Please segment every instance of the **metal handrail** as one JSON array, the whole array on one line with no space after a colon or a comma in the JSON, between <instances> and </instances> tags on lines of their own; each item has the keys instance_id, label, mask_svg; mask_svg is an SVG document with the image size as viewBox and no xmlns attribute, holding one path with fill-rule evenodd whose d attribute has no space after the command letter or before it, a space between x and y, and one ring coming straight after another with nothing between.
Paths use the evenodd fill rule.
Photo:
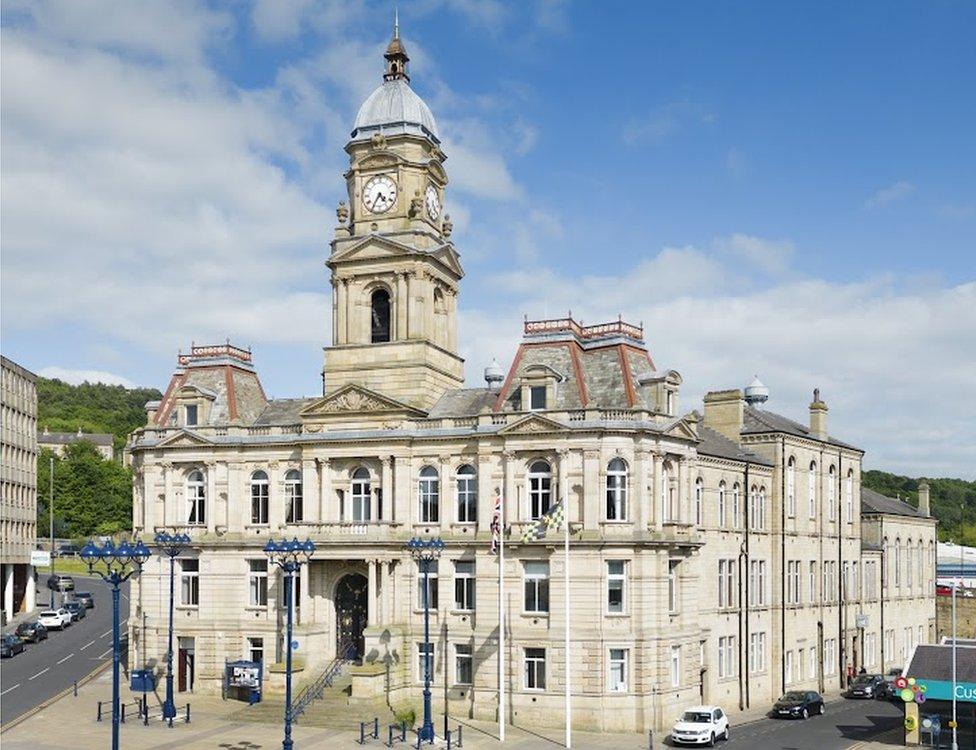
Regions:
<instances>
[{"instance_id":1,"label":"metal handrail","mask_svg":"<svg viewBox=\"0 0 976 750\"><path fill-rule=\"evenodd\" d=\"M294 722L312 702L321 698L326 688L331 687L335 679L339 674L343 665L349 660L354 649L354 643L350 639L340 643L336 656L332 661L315 680L304 688L292 702L291 718Z\"/></svg>"}]
</instances>

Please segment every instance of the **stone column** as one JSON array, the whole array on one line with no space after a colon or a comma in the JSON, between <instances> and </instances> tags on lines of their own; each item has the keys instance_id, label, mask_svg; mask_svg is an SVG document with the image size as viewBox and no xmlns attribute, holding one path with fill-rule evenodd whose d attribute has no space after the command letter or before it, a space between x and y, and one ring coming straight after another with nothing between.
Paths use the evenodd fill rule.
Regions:
<instances>
[{"instance_id":1,"label":"stone column","mask_svg":"<svg viewBox=\"0 0 976 750\"><path fill-rule=\"evenodd\" d=\"M522 509L518 508L518 500L516 491L515 468L515 455L514 451L505 451L503 454L504 463L503 512L501 523L503 531L511 520L521 518L519 515Z\"/></svg>"},{"instance_id":2,"label":"stone column","mask_svg":"<svg viewBox=\"0 0 976 750\"><path fill-rule=\"evenodd\" d=\"M268 523L273 535L278 527L284 525L285 517L283 481L283 473L277 460L268 461L269 491Z\"/></svg>"},{"instance_id":3,"label":"stone column","mask_svg":"<svg viewBox=\"0 0 976 750\"><path fill-rule=\"evenodd\" d=\"M333 509L334 504L331 501L331 474L329 468L329 460L326 458L315 458L316 471L318 476L317 486L318 484L317 506L318 504L317 518L320 522L325 523L334 521L337 517Z\"/></svg>"},{"instance_id":4,"label":"stone column","mask_svg":"<svg viewBox=\"0 0 976 750\"><path fill-rule=\"evenodd\" d=\"M655 452L652 457L653 462L651 487L649 507L654 530L661 530L665 509L662 504L663 492L662 488L663 474L663 456Z\"/></svg>"},{"instance_id":5,"label":"stone column","mask_svg":"<svg viewBox=\"0 0 976 750\"><path fill-rule=\"evenodd\" d=\"M388 585L389 577L386 561L380 560L378 563L378 572L379 604L378 610L380 621L376 624L385 625L389 623L389 596Z\"/></svg>"},{"instance_id":6,"label":"stone column","mask_svg":"<svg viewBox=\"0 0 976 750\"><path fill-rule=\"evenodd\" d=\"M367 621L369 626L378 625L378 613L376 608L377 602L377 575L376 570L377 564L376 560L371 559L367 561L368 573Z\"/></svg>"},{"instance_id":7,"label":"stone column","mask_svg":"<svg viewBox=\"0 0 976 750\"><path fill-rule=\"evenodd\" d=\"M395 340L406 340L408 329L407 323L408 319L408 295L407 274L404 272L396 272L396 281L395 334Z\"/></svg>"},{"instance_id":8,"label":"stone column","mask_svg":"<svg viewBox=\"0 0 976 750\"><path fill-rule=\"evenodd\" d=\"M173 468L172 463L167 462L162 465L164 489L164 499L161 525L168 526L177 524L174 519L176 512L173 506L175 505L175 499L173 495Z\"/></svg>"},{"instance_id":9,"label":"stone column","mask_svg":"<svg viewBox=\"0 0 976 750\"><path fill-rule=\"evenodd\" d=\"M600 465L599 456L599 451L590 449L583 452L583 470L584 498L583 521L585 530L594 530L599 528L599 523L605 516L599 484Z\"/></svg>"},{"instance_id":10,"label":"stone column","mask_svg":"<svg viewBox=\"0 0 976 750\"><path fill-rule=\"evenodd\" d=\"M382 514L378 513L381 509L377 508L377 517L385 518L385 520L391 521L395 519L395 515L393 506L395 493L393 491L392 459L388 457L381 458L381 494L383 507Z\"/></svg>"},{"instance_id":11,"label":"stone column","mask_svg":"<svg viewBox=\"0 0 976 750\"><path fill-rule=\"evenodd\" d=\"M448 347L450 351L456 351L458 346L457 335L457 305L458 289L449 289L446 296L447 308L447 319L446 323L448 339Z\"/></svg>"},{"instance_id":12,"label":"stone column","mask_svg":"<svg viewBox=\"0 0 976 750\"><path fill-rule=\"evenodd\" d=\"M338 343L338 282L334 277L331 281L332 291L331 297L332 307L332 341L334 345Z\"/></svg>"},{"instance_id":13,"label":"stone column","mask_svg":"<svg viewBox=\"0 0 976 750\"><path fill-rule=\"evenodd\" d=\"M337 286L336 345L348 344L348 299L347 280L343 279L337 279Z\"/></svg>"},{"instance_id":14,"label":"stone column","mask_svg":"<svg viewBox=\"0 0 976 750\"><path fill-rule=\"evenodd\" d=\"M208 534L214 534L216 523L216 506L217 502L216 483L216 469L217 465L215 461L209 461L205 463L206 469L206 488L205 511L205 521Z\"/></svg>"},{"instance_id":15,"label":"stone column","mask_svg":"<svg viewBox=\"0 0 976 750\"><path fill-rule=\"evenodd\" d=\"M676 484L677 500L677 504L679 518L677 520L684 522L690 520L690 514L689 509L685 507L687 496L685 489L685 483L688 472L686 466L686 461L680 458L676 463L677 480Z\"/></svg>"},{"instance_id":16,"label":"stone column","mask_svg":"<svg viewBox=\"0 0 976 750\"><path fill-rule=\"evenodd\" d=\"M300 567L299 571L300 589L300 596L298 600L301 613L301 622L305 623L314 621L314 614L311 609L312 605L309 582L310 576L310 562Z\"/></svg>"},{"instance_id":17,"label":"stone column","mask_svg":"<svg viewBox=\"0 0 976 750\"><path fill-rule=\"evenodd\" d=\"M440 527L445 531L456 519L454 483L452 474L451 459L450 454L440 454L439 459L439 515Z\"/></svg>"},{"instance_id":18,"label":"stone column","mask_svg":"<svg viewBox=\"0 0 976 750\"><path fill-rule=\"evenodd\" d=\"M633 522L635 530L639 533L646 529L648 510L646 486L647 482L647 467L649 456L643 447L639 446L635 452L629 480L631 484L628 488L629 507L628 509L629 517Z\"/></svg>"},{"instance_id":19,"label":"stone column","mask_svg":"<svg viewBox=\"0 0 976 750\"><path fill-rule=\"evenodd\" d=\"M404 457L396 460L393 467L393 473L395 488L395 496L394 501L396 505L395 518L402 523L411 524L418 517L412 505L413 494L411 491L412 467L410 459Z\"/></svg>"},{"instance_id":20,"label":"stone column","mask_svg":"<svg viewBox=\"0 0 976 750\"><path fill-rule=\"evenodd\" d=\"M34 611L36 607L36 568L32 565L27 565L27 580L25 596L25 604L24 611L29 613Z\"/></svg>"},{"instance_id":21,"label":"stone column","mask_svg":"<svg viewBox=\"0 0 976 750\"><path fill-rule=\"evenodd\" d=\"M4 597L3 606L8 623L14 617L14 565L10 563L4 564Z\"/></svg>"},{"instance_id":22,"label":"stone column","mask_svg":"<svg viewBox=\"0 0 976 750\"><path fill-rule=\"evenodd\" d=\"M303 520L308 523L322 520L319 514L319 477L316 468L316 462L312 459L302 459L302 486Z\"/></svg>"},{"instance_id":23,"label":"stone column","mask_svg":"<svg viewBox=\"0 0 976 750\"><path fill-rule=\"evenodd\" d=\"M488 454L478 454L476 468L477 468L478 504L477 509L478 531L490 531L491 523L494 514L495 496L495 488L492 481L492 456Z\"/></svg>"},{"instance_id":24,"label":"stone column","mask_svg":"<svg viewBox=\"0 0 976 750\"><path fill-rule=\"evenodd\" d=\"M568 478L568 471L569 451L565 448L557 450L557 496L552 499L552 507L562 499L566 499L567 505L564 509L565 518L568 522L570 518L568 504L570 499L569 495Z\"/></svg>"},{"instance_id":25,"label":"stone column","mask_svg":"<svg viewBox=\"0 0 976 750\"><path fill-rule=\"evenodd\" d=\"M423 296L423 313L422 330L420 333L420 338L426 337L431 340L435 340L434 331L435 331L434 296L435 283L432 275L425 273L423 277L423 281L420 288Z\"/></svg>"}]
</instances>

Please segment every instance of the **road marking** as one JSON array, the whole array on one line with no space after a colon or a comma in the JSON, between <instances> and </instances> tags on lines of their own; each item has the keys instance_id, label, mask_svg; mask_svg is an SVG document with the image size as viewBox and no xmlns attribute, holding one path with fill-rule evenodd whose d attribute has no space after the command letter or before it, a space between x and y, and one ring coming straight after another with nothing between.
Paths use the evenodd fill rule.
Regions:
<instances>
[{"instance_id":1,"label":"road marking","mask_svg":"<svg viewBox=\"0 0 976 750\"><path fill-rule=\"evenodd\" d=\"M84 650L92 645L94 645L95 641L93 640L88 643L83 646L82 646L80 650Z\"/></svg>"},{"instance_id":2,"label":"road marking","mask_svg":"<svg viewBox=\"0 0 976 750\"><path fill-rule=\"evenodd\" d=\"M111 653L113 649L110 648L103 653L98 657L96 658L101 659L105 657Z\"/></svg>"},{"instance_id":3,"label":"road marking","mask_svg":"<svg viewBox=\"0 0 976 750\"><path fill-rule=\"evenodd\" d=\"M49 667L42 670L31 677L30 677L28 681L33 680L48 671L49 671Z\"/></svg>"},{"instance_id":4,"label":"road marking","mask_svg":"<svg viewBox=\"0 0 976 750\"><path fill-rule=\"evenodd\" d=\"M65 657L55 663L60 664L66 661L74 656L74 652Z\"/></svg>"},{"instance_id":5,"label":"road marking","mask_svg":"<svg viewBox=\"0 0 976 750\"><path fill-rule=\"evenodd\" d=\"M20 687L20 683L19 683L15 685L1 692L0 691L0 696L6 695L6 694L19 687Z\"/></svg>"}]
</instances>

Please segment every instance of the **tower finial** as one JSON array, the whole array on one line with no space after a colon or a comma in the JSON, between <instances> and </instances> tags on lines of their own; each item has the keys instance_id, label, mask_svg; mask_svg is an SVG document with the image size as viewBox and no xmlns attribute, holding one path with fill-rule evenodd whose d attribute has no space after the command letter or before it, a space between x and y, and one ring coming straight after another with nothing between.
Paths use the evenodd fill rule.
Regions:
<instances>
[{"instance_id":1,"label":"tower finial","mask_svg":"<svg viewBox=\"0 0 976 750\"><path fill-rule=\"evenodd\" d=\"M395 12L394 35L394 39L399 39L399 31L398 10L398 6L395 6Z\"/></svg>"},{"instance_id":2,"label":"tower finial","mask_svg":"<svg viewBox=\"0 0 976 750\"><path fill-rule=\"evenodd\" d=\"M386 71L383 77L385 81L401 79L408 81L407 66L409 59L405 49L400 39L399 28L398 8L395 8L395 15L393 36L384 55L387 62Z\"/></svg>"}]
</instances>

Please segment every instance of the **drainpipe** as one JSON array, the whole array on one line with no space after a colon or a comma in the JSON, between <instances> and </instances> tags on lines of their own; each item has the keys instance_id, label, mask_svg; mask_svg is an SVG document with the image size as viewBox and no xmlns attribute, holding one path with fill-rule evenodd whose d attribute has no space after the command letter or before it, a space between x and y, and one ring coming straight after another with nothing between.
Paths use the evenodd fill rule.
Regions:
<instances>
[{"instance_id":1,"label":"drainpipe","mask_svg":"<svg viewBox=\"0 0 976 750\"><path fill-rule=\"evenodd\" d=\"M786 520L785 507L785 438L781 436L780 457L779 465L781 484L780 498L781 510L781 527L780 531L781 543L781 596L780 600L781 620L781 683L782 687L781 694L786 694L786 669L785 665L786 639L785 631L786 627L786 563L785 524Z\"/></svg>"},{"instance_id":2,"label":"drainpipe","mask_svg":"<svg viewBox=\"0 0 976 750\"><path fill-rule=\"evenodd\" d=\"M741 657L742 656L744 640L743 633L744 626L743 615L743 606L744 602L743 593L743 571L747 571L748 559L748 555L745 542L740 544L738 561L738 649L740 658L737 660L739 665L738 673L739 691L739 707L740 711L745 708L744 697L744 693L746 682L744 683L744 672L741 666L744 661Z\"/></svg>"},{"instance_id":3,"label":"drainpipe","mask_svg":"<svg viewBox=\"0 0 976 750\"><path fill-rule=\"evenodd\" d=\"M740 673L745 673L745 700L746 708L750 707L750 684L748 676L750 672L749 645L749 597L750 593L749 580L750 550L749 538L750 522L749 462L745 462L743 500L744 520L745 574L745 596L743 600L744 610L744 640L742 645L745 657L744 662L744 670L740 666Z\"/></svg>"},{"instance_id":4,"label":"drainpipe","mask_svg":"<svg viewBox=\"0 0 976 750\"><path fill-rule=\"evenodd\" d=\"M824 602L826 597L825 572L826 561L824 557L823 542L825 527L825 522L828 514L824 512L822 501L818 513L818 524L820 528L818 538L820 573L819 577L820 595L817 599L818 615L818 631L817 650L818 662L817 666L818 684L818 689L821 695L824 691L824 635L823 631L824 609ZM820 491L820 498L823 499L823 475L822 470L824 457L822 444L821 443L819 464L821 472L818 484Z\"/></svg>"},{"instance_id":5,"label":"drainpipe","mask_svg":"<svg viewBox=\"0 0 976 750\"><path fill-rule=\"evenodd\" d=\"M838 589L839 594L838 605L838 626L840 687L843 691L846 674L845 668L846 652L846 579L843 573L843 558L842 549L844 516L841 511L842 499L842 474L842 455L838 450L837 494L838 510L837 514L838 532L837 536L838 550L838 574L840 578Z\"/></svg>"},{"instance_id":6,"label":"drainpipe","mask_svg":"<svg viewBox=\"0 0 976 750\"><path fill-rule=\"evenodd\" d=\"M880 603L880 627L881 649L881 670L882 674L886 674L886 650L885 645L886 639L885 634L884 615L885 593L887 578L887 551L885 542L884 527L884 515L879 515L880 521L881 560Z\"/></svg>"}]
</instances>

